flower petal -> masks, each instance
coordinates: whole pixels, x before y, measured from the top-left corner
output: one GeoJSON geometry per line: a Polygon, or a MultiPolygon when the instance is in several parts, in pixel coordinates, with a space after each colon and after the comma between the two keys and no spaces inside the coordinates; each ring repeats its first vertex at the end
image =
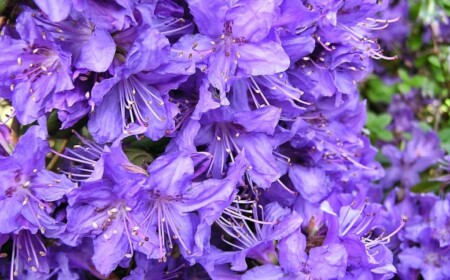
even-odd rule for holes
{"type": "Polygon", "coordinates": [[[57,22],[63,20],[67,18],[70,12],[72,5],[72,0],[62,0],[58,1],[48,0],[35,0],[35,2],[42,11],[47,14],[52,21],[57,22]]]}
{"type": "Polygon", "coordinates": [[[285,71],[289,67],[290,63],[289,57],[284,51],[280,44],[269,40],[265,40],[260,42],[247,44],[237,47],[240,57],[238,60],[238,70],[242,71],[244,74],[253,75],[269,75],[285,71]]]}
{"type": "Polygon", "coordinates": [[[232,22],[233,36],[246,38],[249,42],[258,42],[264,39],[268,34],[273,23],[278,17],[278,5],[280,1],[274,0],[240,0],[226,13],[226,21],[232,22]]]}

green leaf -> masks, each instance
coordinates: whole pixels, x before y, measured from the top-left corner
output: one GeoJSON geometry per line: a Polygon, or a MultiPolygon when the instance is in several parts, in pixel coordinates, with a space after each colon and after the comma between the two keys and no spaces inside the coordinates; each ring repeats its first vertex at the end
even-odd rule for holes
{"type": "Polygon", "coordinates": [[[375,115],[374,113],[370,112],[368,112],[366,125],[367,129],[369,129],[372,141],[373,140],[380,139],[384,141],[389,141],[393,140],[393,136],[392,132],[386,129],[385,129],[391,122],[392,118],[390,115],[386,114],[375,115]]]}
{"type": "Polygon", "coordinates": [[[409,85],[413,87],[417,87],[418,88],[427,83],[427,77],[418,75],[414,76],[409,80],[409,85]]]}
{"type": "Polygon", "coordinates": [[[448,152],[449,154],[450,152],[450,128],[448,127],[446,128],[444,128],[438,132],[439,137],[441,141],[442,148],[448,152]]]}
{"type": "Polygon", "coordinates": [[[378,102],[389,103],[391,100],[396,91],[395,85],[388,85],[383,81],[379,78],[375,76],[371,76],[367,81],[365,91],[370,102],[374,102],[376,103],[378,102]]]}
{"type": "Polygon", "coordinates": [[[422,181],[413,187],[411,189],[412,192],[419,193],[423,193],[434,192],[439,190],[441,184],[440,182],[432,181],[426,179],[422,179],[422,181]]]}
{"type": "Polygon", "coordinates": [[[375,115],[374,113],[370,112],[368,112],[368,115],[367,126],[372,127],[383,128],[390,124],[392,118],[390,115],[386,114],[375,115]]]}
{"type": "Polygon", "coordinates": [[[398,71],[399,77],[404,81],[408,81],[410,78],[408,72],[404,69],[400,68],[398,71]]]}
{"type": "Polygon", "coordinates": [[[387,130],[383,130],[378,132],[378,138],[384,141],[387,141],[388,142],[393,140],[394,138],[392,132],[387,130]]]}
{"type": "Polygon", "coordinates": [[[131,162],[136,165],[139,166],[143,166],[144,164],[148,164],[152,162],[155,159],[151,155],[144,151],[139,149],[134,149],[130,148],[125,150],[125,153],[130,161],[131,162]]]}
{"type": "Polygon", "coordinates": [[[6,8],[8,3],[7,4],[8,0],[0,0],[0,14],[4,14],[2,13],[4,12],[6,8]]]}
{"type": "Polygon", "coordinates": [[[400,83],[399,85],[398,83],[398,88],[401,93],[405,94],[410,92],[411,91],[411,87],[408,84],[404,83],[400,83]]]}
{"type": "Polygon", "coordinates": [[[432,55],[428,57],[428,59],[429,63],[436,67],[440,68],[440,62],[439,58],[435,55],[432,55]]]}
{"type": "Polygon", "coordinates": [[[129,137],[125,139],[124,140],[124,144],[125,144],[131,148],[143,150],[148,152],[155,156],[163,152],[168,144],[169,140],[168,138],[163,138],[157,141],[152,141],[152,140],[148,138],[144,138],[136,141],[136,137],[129,137]]]}
{"type": "Polygon", "coordinates": [[[376,155],[375,160],[382,164],[384,166],[386,166],[390,164],[391,163],[389,159],[379,151],[378,152],[376,155]]]}

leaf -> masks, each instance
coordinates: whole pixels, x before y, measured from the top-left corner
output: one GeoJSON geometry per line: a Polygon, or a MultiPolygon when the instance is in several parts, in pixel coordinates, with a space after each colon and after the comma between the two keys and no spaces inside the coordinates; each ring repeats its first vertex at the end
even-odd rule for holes
{"type": "Polygon", "coordinates": [[[136,165],[139,166],[143,166],[144,164],[148,164],[152,162],[154,159],[150,154],[142,150],[136,149],[127,149],[126,148],[125,153],[130,161],[131,162],[136,165]]]}
{"type": "Polygon", "coordinates": [[[5,10],[7,6],[7,2],[9,1],[6,0],[0,0],[0,14],[4,14],[3,13],[5,10]]]}
{"type": "Polygon", "coordinates": [[[438,191],[440,187],[441,183],[436,181],[431,181],[427,179],[422,179],[422,181],[413,187],[411,189],[412,192],[419,193],[425,193],[438,191]]]}
{"type": "Polygon", "coordinates": [[[389,103],[391,100],[396,91],[395,85],[388,85],[378,77],[374,76],[371,76],[368,80],[366,84],[366,88],[365,90],[367,93],[367,98],[368,98],[370,102],[378,102],[389,103]]]}
{"type": "Polygon", "coordinates": [[[398,88],[401,93],[405,94],[410,92],[411,91],[411,87],[408,84],[404,83],[400,83],[399,85],[398,83],[398,88]]]}
{"type": "Polygon", "coordinates": [[[446,128],[444,128],[438,132],[439,137],[441,141],[441,145],[443,149],[445,149],[449,154],[450,152],[450,128],[448,127],[446,128]]]}
{"type": "Polygon", "coordinates": [[[413,87],[419,88],[423,85],[427,83],[427,77],[423,76],[415,75],[417,76],[413,76],[409,81],[409,85],[413,87]]]}
{"type": "Polygon", "coordinates": [[[408,81],[410,78],[408,72],[404,69],[400,68],[398,71],[399,77],[404,81],[408,81]]]}
{"type": "Polygon", "coordinates": [[[386,129],[386,125],[387,127],[391,122],[392,118],[390,115],[386,114],[375,115],[374,113],[370,112],[368,112],[367,119],[366,127],[368,128],[371,133],[370,134],[373,141],[377,139],[379,139],[385,141],[391,141],[393,140],[393,136],[392,132],[386,129]]]}
{"type": "Polygon", "coordinates": [[[381,130],[383,131],[379,131],[378,135],[379,139],[383,140],[384,141],[388,141],[386,142],[392,141],[394,137],[393,136],[392,132],[387,130],[381,130]]]}
{"type": "Polygon", "coordinates": [[[439,58],[435,55],[432,55],[428,57],[428,62],[434,66],[435,66],[439,68],[440,68],[440,62],[439,58]]]}

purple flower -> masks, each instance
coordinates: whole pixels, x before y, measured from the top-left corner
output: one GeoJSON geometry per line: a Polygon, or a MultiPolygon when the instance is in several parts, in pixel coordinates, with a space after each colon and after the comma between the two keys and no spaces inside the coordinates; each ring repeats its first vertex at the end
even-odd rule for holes
{"type": "Polygon", "coordinates": [[[319,17],[319,13],[306,7],[300,0],[284,0],[280,6],[280,15],[275,23],[276,29],[279,34],[283,48],[290,58],[292,62],[296,62],[302,58],[313,52],[316,45],[316,42],[313,35],[316,30],[315,24],[319,17]]]}
{"type": "Polygon", "coordinates": [[[114,69],[114,76],[108,78],[95,85],[92,90],[92,97],[90,101],[94,107],[94,111],[89,120],[88,127],[96,141],[102,143],[113,141],[125,131],[130,131],[130,125],[135,124],[147,128],[145,134],[149,138],[156,140],[162,137],[174,128],[173,118],[177,112],[176,106],[170,102],[167,94],[170,89],[175,88],[187,78],[189,66],[185,67],[169,59],[170,45],[167,38],[155,29],[145,28],[139,34],[126,54],[125,62],[114,69]]]}
{"type": "MultiPolygon", "coordinates": [[[[273,75],[266,75],[256,76],[235,80],[232,84],[231,91],[227,95],[228,100],[231,102],[231,106],[235,108],[250,110],[254,107],[258,109],[268,106],[282,108],[281,113],[282,116],[292,117],[296,117],[304,112],[306,107],[312,104],[302,99],[304,92],[291,85],[287,73],[280,73],[273,75]]],[[[220,96],[221,100],[226,97],[220,96]]]]}
{"type": "Polygon", "coordinates": [[[72,82],[70,66],[71,64],[71,55],[63,50],[53,41],[46,37],[44,30],[38,29],[28,29],[31,22],[24,17],[19,17],[17,26],[18,30],[23,29],[21,33],[23,39],[14,39],[5,35],[0,38],[0,48],[8,50],[0,57],[0,85],[9,87],[12,92],[12,103],[15,109],[18,120],[23,124],[28,124],[34,121],[50,109],[52,109],[50,102],[53,94],[65,90],[69,90],[74,87],[72,82]]]}
{"type": "Polygon", "coordinates": [[[381,17],[387,19],[398,19],[397,21],[390,24],[388,29],[384,28],[376,32],[376,37],[382,40],[384,46],[391,49],[394,45],[392,43],[400,45],[404,43],[411,30],[411,23],[409,17],[409,12],[410,6],[409,1],[399,0],[401,1],[391,2],[388,8],[384,10],[380,13],[381,17]]]}
{"type": "Polygon", "coordinates": [[[309,255],[308,260],[304,263],[300,269],[299,275],[301,275],[304,277],[310,277],[322,279],[336,279],[334,278],[342,279],[346,274],[347,265],[347,260],[348,256],[344,246],[340,244],[331,244],[313,248],[309,251],[309,255]]]}
{"type": "Polygon", "coordinates": [[[270,33],[271,27],[278,17],[278,4],[274,1],[253,1],[241,0],[232,5],[223,1],[211,3],[207,1],[195,0],[188,3],[195,22],[201,34],[185,36],[173,47],[179,54],[198,61],[198,67],[207,72],[209,82],[221,92],[226,92],[229,88],[228,81],[234,77],[256,75],[269,75],[286,70],[289,66],[289,58],[286,54],[274,35],[270,33]]]}
{"type": "Polygon", "coordinates": [[[176,258],[168,257],[167,262],[161,262],[157,260],[153,259],[147,259],[145,255],[141,254],[136,254],[135,258],[136,264],[136,268],[132,270],[128,277],[123,278],[126,280],[143,280],[151,278],[157,280],[182,279],[204,279],[208,277],[205,271],[201,269],[201,266],[190,266],[182,257],[176,258]]]}
{"type": "Polygon", "coordinates": [[[115,147],[103,156],[104,168],[101,179],[90,182],[84,182],[68,196],[67,221],[67,229],[62,238],[66,244],[73,246],[79,245],[83,237],[89,237],[93,239],[94,253],[92,257],[93,264],[101,274],[107,275],[112,271],[123,261],[129,260],[133,256],[135,248],[148,254],[148,246],[138,246],[139,241],[137,237],[139,226],[134,208],[138,202],[131,198],[139,189],[147,174],[143,169],[131,164],[119,147],[115,147]],[[110,251],[111,246],[116,249],[110,251]]]}
{"type": "MultiPolygon", "coordinates": [[[[25,279],[24,277],[30,277],[28,279],[42,277],[49,273],[50,269],[47,253],[48,253],[46,246],[43,241],[43,237],[38,233],[33,233],[28,230],[21,230],[16,234],[11,234],[12,244],[10,271],[10,280],[17,276],[21,279],[25,279]]],[[[2,244],[0,241],[0,248],[2,244]]]]}
{"type": "Polygon", "coordinates": [[[249,184],[257,186],[261,188],[268,188],[272,182],[279,178],[276,161],[273,151],[274,147],[270,140],[269,136],[274,133],[275,127],[279,118],[280,111],[277,107],[269,106],[252,111],[233,111],[231,108],[223,107],[204,113],[199,121],[191,120],[188,126],[184,127],[179,135],[180,139],[175,138],[175,144],[183,142],[183,146],[176,147],[177,150],[185,148],[191,151],[197,151],[196,147],[207,146],[206,150],[213,156],[211,164],[207,174],[215,178],[222,178],[227,170],[227,165],[229,161],[234,162],[236,157],[242,154],[249,165],[246,172],[249,184]]]}
{"type": "Polygon", "coordinates": [[[53,153],[67,160],[67,164],[58,169],[63,173],[67,175],[69,179],[75,182],[86,182],[99,180],[103,177],[104,171],[105,158],[109,157],[112,151],[108,145],[100,145],[81,136],[77,132],[73,131],[81,143],[71,148],[65,148],[64,155],[54,150],[53,153]]]}
{"type": "Polygon", "coordinates": [[[371,57],[375,59],[393,59],[382,54],[381,48],[377,41],[371,38],[371,33],[375,30],[386,27],[385,25],[396,20],[384,20],[376,18],[377,13],[385,8],[389,4],[385,2],[380,3],[368,0],[362,1],[322,1],[314,0],[309,2],[311,10],[320,12],[319,19],[317,23],[317,32],[315,35],[316,41],[329,51],[333,49],[334,43],[339,44],[344,41],[350,46],[360,51],[366,57],[371,57]]]}
{"type": "Polygon", "coordinates": [[[347,262],[347,252],[344,246],[340,244],[333,244],[312,248],[309,252],[309,256],[302,252],[301,251],[306,249],[297,246],[295,242],[298,240],[296,236],[302,233],[295,233],[281,241],[279,246],[280,260],[281,267],[288,270],[293,277],[303,278],[308,279],[308,278],[327,279],[342,279],[346,276],[347,262]]]}
{"type": "Polygon", "coordinates": [[[47,252],[49,261],[50,261],[51,273],[46,276],[48,277],[57,274],[59,279],[75,279],[84,277],[88,273],[97,278],[104,278],[95,268],[90,258],[93,253],[93,249],[92,242],[86,238],[77,248],[62,245],[49,247],[47,252]]]}
{"type": "Polygon", "coordinates": [[[88,102],[90,97],[90,92],[94,83],[94,77],[97,77],[99,75],[86,73],[87,74],[81,74],[74,80],[74,89],[60,92],[54,94],[51,103],[55,108],[58,108],[58,119],[62,122],[61,129],[65,129],[70,127],[74,125],[89,113],[92,109],[88,102]]]}
{"type": "Polygon", "coordinates": [[[55,208],[55,204],[74,188],[76,185],[68,180],[64,175],[58,175],[45,169],[45,156],[49,150],[44,132],[37,126],[33,126],[20,138],[11,156],[2,158],[0,162],[2,166],[1,176],[3,181],[2,187],[0,193],[0,202],[2,209],[7,209],[9,210],[0,212],[0,220],[2,224],[0,231],[2,233],[8,233],[15,232],[21,229],[30,229],[33,233],[39,230],[44,234],[51,236],[60,232],[64,229],[64,225],[60,222],[54,219],[51,215],[55,208]]]}
{"type": "Polygon", "coordinates": [[[437,162],[443,156],[443,152],[440,147],[440,142],[436,133],[432,131],[428,132],[425,132],[418,128],[413,128],[411,140],[406,143],[405,149],[402,152],[392,145],[383,146],[382,151],[385,156],[391,161],[391,167],[386,170],[386,177],[383,178],[381,182],[382,186],[387,187],[392,187],[398,180],[405,187],[409,188],[420,182],[419,174],[437,162]]]}
{"type": "Polygon", "coordinates": [[[258,205],[253,201],[240,200],[238,199],[226,209],[216,222],[226,235],[222,236],[222,242],[229,245],[233,251],[219,251],[213,250],[211,253],[204,256],[202,262],[209,273],[213,273],[217,266],[226,263],[231,263],[231,269],[235,271],[243,271],[247,269],[246,258],[251,258],[263,264],[269,264],[278,258],[278,256],[273,243],[280,240],[299,229],[303,219],[295,212],[290,211],[288,208],[283,208],[277,203],[273,203],[269,204],[264,207],[258,205]]]}
{"type": "MultiPolygon", "coordinates": [[[[179,278],[248,279],[389,279],[396,273],[405,278],[447,277],[449,209],[449,197],[411,193],[408,188],[420,181],[419,175],[443,156],[436,133],[419,131],[417,122],[409,124],[416,109],[427,102],[413,93],[388,110],[399,118],[391,125],[395,132],[412,132],[403,150],[387,145],[383,151],[393,163],[383,179],[384,170],[375,158],[377,153],[364,133],[367,103],[359,98],[358,85],[372,70],[371,59],[393,59],[384,55],[374,34],[394,21],[377,19],[388,1],[362,0],[216,0],[62,0],[58,3],[47,0],[37,0],[12,11],[0,37],[0,97],[12,103],[13,111],[7,120],[11,127],[0,125],[0,245],[11,261],[0,262],[0,275],[28,279],[76,279],[80,278],[171,279],[179,278]],[[384,204],[369,203],[369,199],[382,203],[384,196],[383,187],[392,187],[399,180],[403,187],[386,194],[384,204]],[[135,166],[135,153],[149,154],[149,161],[135,166]],[[55,127],[54,115],[63,123],[59,132],[55,127]],[[66,129],[71,127],[76,137],[68,136],[66,129]],[[49,168],[59,170],[59,175],[46,169],[46,160],[49,168]],[[39,126],[24,126],[38,120],[39,126]],[[411,218],[408,225],[403,213],[411,218]]],[[[446,182],[450,176],[444,175],[436,180],[446,182]]]]}
{"type": "Polygon", "coordinates": [[[414,112],[419,108],[410,108],[412,104],[420,106],[425,106],[416,98],[419,94],[410,94],[406,95],[394,95],[393,100],[389,107],[389,112],[393,117],[392,123],[390,127],[395,133],[409,132],[413,130],[416,123],[414,112]]]}
{"type": "Polygon", "coordinates": [[[199,254],[195,246],[194,236],[199,222],[198,216],[193,212],[221,200],[227,200],[233,192],[237,181],[241,177],[234,175],[223,180],[207,180],[196,183],[191,181],[197,176],[194,169],[194,163],[201,164],[202,158],[191,157],[186,154],[170,154],[160,157],[149,166],[148,173],[139,167],[132,165],[127,159],[119,147],[113,146],[111,152],[103,154],[104,166],[103,176],[101,180],[82,183],[80,188],[73,192],[69,197],[69,203],[67,219],[68,223],[64,241],[71,245],[77,245],[85,236],[93,239],[94,251],[92,261],[101,274],[107,275],[119,265],[127,265],[128,260],[133,256],[135,251],[141,252],[149,258],[166,260],[166,250],[171,250],[176,242],[184,255],[199,254]],[[117,249],[111,251],[111,246],[117,249]]]}
{"type": "Polygon", "coordinates": [[[335,108],[333,100],[327,99],[328,103],[322,100],[322,108],[310,109],[295,119],[286,123],[285,127],[278,126],[278,132],[275,137],[278,146],[276,153],[284,155],[285,164],[279,167],[283,173],[287,174],[294,188],[298,190],[303,197],[313,203],[322,201],[335,189],[345,187],[349,189],[355,188],[355,184],[360,184],[362,180],[368,180],[379,179],[382,174],[381,166],[374,160],[376,152],[370,145],[368,139],[359,134],[365,119],[363,108],[364,103],[348,104],[348,108],[343,108],[332,110],[328,107],[335,108]]]}
{"type": "Polygon", "coordinates": [[[400,263],[398,264],[400,276],[405,278],[418,277],[418,272],[426,279],[445,279],[450,277],[450,253],[448,246],[443,248],[439,247],[438,242],[425,236],[420,242],[420,247],[414,246],[404,249],[398,256],[400,263]]]}
{"type": "Polygon", "coordinates": [[[197,231],[211,226],[211,220],[220,215],[224,208],[223,203],[227,203],[235,192],[235,188],[242,175],[242,164],[236,164],[231,168],[227,176],[222,180],[212,179],[200,181],[195,180],[200,174],[196,172],[194,164],[198,160],[184,153],[171,153],[160,157],[151,164],[148,169],[149,176],[144,187],[135,197],[140,197],[137,209],[142,214],[140,222],[144,236],[151,236],[150,241],[154,247],[153,254],[148,256],[165,262],[167,253],[172,250],[176,242],[184,258],[202,255],[202,247],[208,237],[203,231],[196,235],[197,231]],[[197,216],[194,211],[199,212],[197,216]]]}
{"type": "Polygon", "coordinates": [[[47,36],[52,38],[64,50],[72,54],[72,64],[79,69],[85,69],[98,72],[103,72],[107,70],[112,62],[116,51],[116,46],[111,36],[108,31],[100,27],[96,26],[81,14],[75,14],[62,21],[56,23],[51,21],[44,15],[32,10],[27,10],[20,15],[36,25],[35,29],[39,27],[43,29],[47,36]]]}
{"type": "MultiPolygon", "coordinates": [[[[337,235],[347,251],[348,255],[348,266],[347,270],[352,279],[364,274],[372,274],[374,278],[378,275],[384,275],[384,277],[392,277],[396,270],[392,263],[393,259],[392,252],[385,246],[390,242],[390,238],[399,232],[405,225],[407,218],[403,216],[400,223],[394,231],[387,233],[380,225],[383,221],[382,210],[381,205],[360,201],[361,197],[355,199],[357,200],[349,201],[343,196],[341,197],[345,199],[339,211],[338,218],[338,226],[337,235]]],[[[329,233],[336,234],[335,229],[330,228],[327,238],[329,240],[333,238],[329,233]]]]}
{"type": "Polygon", "coordinates": [[[289,178],[291,179],[292,183],[299,192],[302,197],[313,203],[320,202],[329,195],[332,190],[332,185],[331,180],[326,174],[325,170],[318,167],[304,167],[300,165],[294,165],[289,168],[289,178]]]}
{"type": "Polygon", "coordinates": [[[276,266],[272,264],[266,264],[264,265],[258,266],[249,270],[245,273],[242,275],[240,279],[245,280],[254,280],[261,279],[274,280],[281,279],[283,276],[283,272],[281,268],[276,266]]]}
{"type": "Polygon", "coordinates": [[[83,14],[97,26],[113,30],[120,30],[130,25],[134,20],[132,10],[131,1],[111,0],[104,2],[96,0],[64,0],[60,2],[55,2],[51,0],[35,0],[36,4],[47,14],[52,21],[59,22],[67,18],[72,11],[76,11],[83,14]]]}
{"type": "Polygon", "coordinates": [[[430,227],[432,231],[433,238],[438,241],[440,247],[450,247],[450,195],[447,195],[445,199],[437,201],[433,207],[430,214],[430,227]]]}
{"type": "Polygon", "coordinates": [[[343,99],[343,95],[350,95],[352,98],[358,94],[356,83],[366,77],[371,70],[370,61],[363,58],[360,52],[353,50],[349,45],[336,46],[332,52],[323,49],[319,47],[310,55],[305,57],[297,63],[298,67],[293,71],[289,69],[288,73],[293,84],[303,91],[313,95],[317,100],[321,97],[335,97],[335,106],[340,106],[344,103],[343,99]]]}

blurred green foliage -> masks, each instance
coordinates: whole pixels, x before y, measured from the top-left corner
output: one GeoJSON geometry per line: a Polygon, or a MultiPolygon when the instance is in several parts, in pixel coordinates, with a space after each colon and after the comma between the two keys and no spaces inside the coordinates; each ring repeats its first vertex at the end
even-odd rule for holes
{"type": "MultiPolygon", "coordinates": [[[[393,120],[391,115],[386,112],[393,100],[394,95],[405,96],[413,91],[423,100],[427,100],[426,105],[422,106],[412,105],[416,120],[420,123],[420,127],[425,130],[435,129],[442,143],[442,148],[450,154],[450,38],[444,34],[450,34],[450,0],[409,0],[409,22],[411,23],[409,36],[402,42],[381,42],[383,48],[388,55],[398,57],[397,61],[380,61],[375,73],[367,78],[361,87],[362,97],[368,100],[368,113],[366,127],[370,133],[370,139],[375,146],[380,148],[387,143],[396,145],[399,149],[403,148],[410,135],[393,132],[388,129],[393,120]]],[[[411,190],[418,192],[438,191],[440,184],[430,180],[440,174],[433,174],[441,171],[436,167],[422,173],[423,181],[411,190]]],[[[388,166],[390,165],[380,153],[378,157],[383,165],[388,166]]]]}

